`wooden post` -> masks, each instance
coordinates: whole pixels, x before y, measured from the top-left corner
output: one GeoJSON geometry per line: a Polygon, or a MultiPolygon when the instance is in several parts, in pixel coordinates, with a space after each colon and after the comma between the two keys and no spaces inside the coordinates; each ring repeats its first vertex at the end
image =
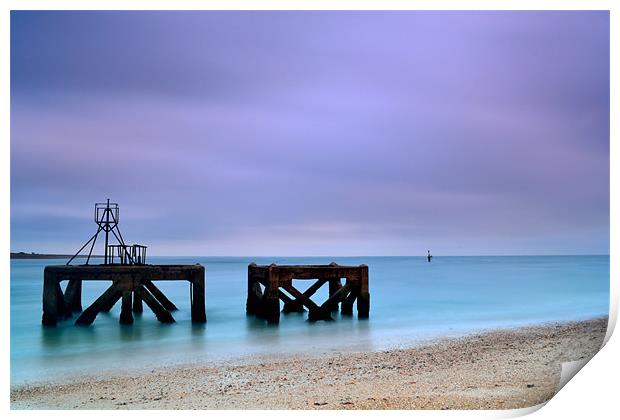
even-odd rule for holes
{"type": "Polygon", "coordinates": [[[370,296],[368,282],[368,266],[364,265],[360,265],[360,292],[357,300],[357,304],[358,318],[369,318],[370,300],[370,296]]]}
{"type": "Polygon", "coordinates": [[[134,291],[133,294],[133,303],[132,308],[133,312],[140,313],[144,312],[143,311],[143,302],[139,295],[139,294],[134,291]]]}
{"type": "Polygon", "coordinates": [[[43,301],[43,307],[42,324],[46,326],[56,326],[59,314],[58,301],[58,290],[57,286],[58,282],[55,275],[46,267],[44,271],[43,301]]]}
{"type": "Polygon", "coordinates": [[[341,304],[341,314],[344,315],[352,315],[353,313],[353,305],[357,297],[355,288],[351,290],[351,291],[344,299],[341,304]]]}
{"type": "MultiPolygon", "coordinates": [[[[329,298],[335,295],[343,286],[339,277],[334,279],[329,279],[329,298]]],[[[328,309],[332,312],[335,312],[339,310],[339,304],[342,299],[344,299],[343,295],[342,298],[337,299],[332,303],[328,309]]]]}
{"type": "Polygon", "coordinates": [[[193,323],[204,323],[208,320],[206,319],[205,298],[205,274],[204,267],[201,266],[199,271],[195,271],[192,279],[188,279],[191,283],[191,318],[193,323]]]}
{"type": "Polygon", "coordinates": [[[264,316],[268,323],[275,324],[279,324],[280,314],[279,285],[279,274],[276,266],[273,264],[269,266],[267,273],[267,286],[265,295],[263,297],[263,310],[264,316]]]}
{"type": "Polygon", "coordinates": [[[120,324],[127,324],[125,325],[133,324],[132,303],[132,290],[123,290],[122,295],[122,301],[120,319],[120,324]]]}
{"type": "Polygon", "coordinates": [[[256,263],[252,262],[248,267],[248,280],[247,289],[246,312],[247,315],[258,315],[260,312],[260,303],[262,299],[263,295],[260,284],[256,279],[254,275],[254,267],[256,267],[256,263]]]}
{"type": "Polygon", "coordinates": [[[59,315],[63,315],[67,312],[66,308],[64,295],[61,286],[60,281],[61,280],[57,278],[56,285],[57,306],[59,315]]]}
{"type": "Polygon", "coordinates": [[[82,288],[82,280],[73,278],[69,280],[67,287],[65,291],[65,310],[66,314],[70,316],[74,312],[81,312],[82,310],[81,300],[82,288]]]}

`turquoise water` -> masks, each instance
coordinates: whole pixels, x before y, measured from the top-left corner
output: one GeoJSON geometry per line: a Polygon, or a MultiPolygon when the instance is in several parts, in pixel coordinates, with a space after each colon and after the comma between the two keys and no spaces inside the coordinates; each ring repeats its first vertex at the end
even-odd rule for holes
{"type": "MultiPolygon", "coordinates": [[[[435,257],[430,265],[421,257],[297,258],[193,257],[151,257],[149,263],[201,263],[206,267],[208,324],[194,326],[190,321],[188,284],[184,282],[158,282],[161,288],[180,310],[174,314],[177,324],[161,325],[147,308],[131,327],[118,325],[119,304],[108,314],[100,314],[91,327],[75,327],[72,320],[65,321],[56,328],[43,328],[40,323],[43,271],[44,265],[63,264],[65,260],[11,260],[11,385],[59,380],[74,375],[89,375],[108,370],[140,369],[181,363],[216,360],[281,352],[333,352],[347,349],[372,350],[413,343],[427,338],[465,333],[480,329],[522,325],[550,321],[584,319],[608,314],[609,300],[609,256],[552,256],[516,257],[435,257]],[[262,321],[245,315],[247,264],[253,261],[262,264],[325,264],[334,261],[344,265],[368,264],[372,309],[369,320],[337,317],[336,321],[311,323],[306,320],[307,314],[282,314],[280,326],[268,326],[262,321]]],[[[83,307],[91,303],[108,285],[103,282],[84,282],[83,307]]],[[[316,295],[324,298],[327,293],[325,285],[316,295]]]]}

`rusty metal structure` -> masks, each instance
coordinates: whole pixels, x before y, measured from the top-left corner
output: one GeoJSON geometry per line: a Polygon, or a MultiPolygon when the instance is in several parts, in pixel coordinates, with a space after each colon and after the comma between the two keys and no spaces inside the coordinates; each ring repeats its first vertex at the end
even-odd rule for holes
{"type": "Polygon", "coordinates": [[[85,264],[89,264],[99,234],[103,232],[104,238],[104,245],[103,264],[141,265],[145,264],[147,246],[135,244],[131,246],[126,245],[118,225],[120,213],[118,203],[111,203],[108,198],[106,203],[95,203],[94,212],[94,220],[98,227],[96,233],[68,260],[67,265],[70,265],[75,258],[90,244],[88,255],[85,264]],[[117,240],[118,244],[110,244],[110,233],[117,240]],[[118,262],[115,261],[115,256],[118,257],[118,262]]]}

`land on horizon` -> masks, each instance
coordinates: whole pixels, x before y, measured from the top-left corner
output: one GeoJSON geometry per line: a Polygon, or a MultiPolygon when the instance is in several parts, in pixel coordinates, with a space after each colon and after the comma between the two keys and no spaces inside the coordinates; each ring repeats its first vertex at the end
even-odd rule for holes
{"type": "MultiPolygon", "coordinates": [[[[30,252],[32,253],[18,252],[10,252],[10,259],[52,259],[69,258],[73,257],[73,254],[56,254],[38,253],[30,252]]],[[[87,258],[87,255],[80,254],[75,258],[87,258]]],[[[101,258],[101,255],[91,255],[91,258],[101,258]]]]}

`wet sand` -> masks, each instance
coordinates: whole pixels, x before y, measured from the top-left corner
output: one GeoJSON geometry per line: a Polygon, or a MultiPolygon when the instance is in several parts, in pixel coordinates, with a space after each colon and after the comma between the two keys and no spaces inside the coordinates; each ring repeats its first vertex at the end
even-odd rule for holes
{"type": "Polygon", "coordinates": [[[171,367],[104,377],[74,379],[63,383],[11,388],[11,409],[505,409],[529,407],[547,401],[554,395],[560,376],[562,362],[590,358],[602,346],[607,324],[607,317],[593,320],[490,331],[458,338],[445,339],[412,348],[377,352],[356,352],[320,355],[301,355],[271,356],[211,364],[171,367]]]}

